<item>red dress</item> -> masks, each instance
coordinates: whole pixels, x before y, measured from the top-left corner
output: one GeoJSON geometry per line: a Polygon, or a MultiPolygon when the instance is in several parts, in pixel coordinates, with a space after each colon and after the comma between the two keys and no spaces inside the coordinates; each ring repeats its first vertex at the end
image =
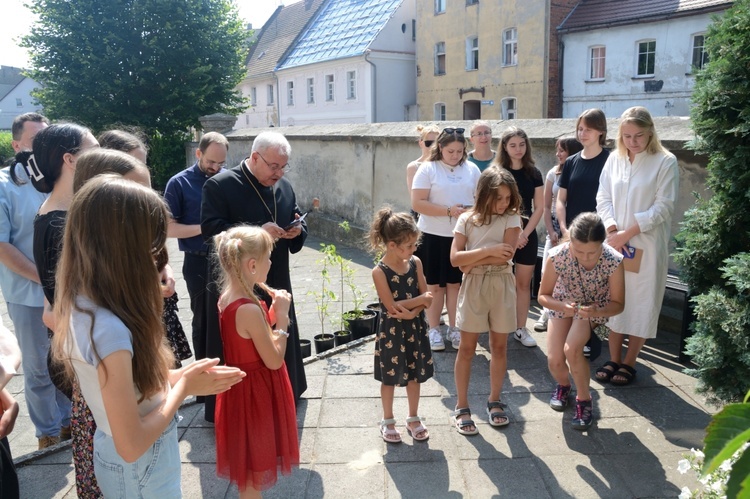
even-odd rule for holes
{"type": "MultiPolygon", "coordinates": [[[[248,482],[257,490],[267,490],[277,482],[277,470],[286,475],[291,474],[291,467],[299,464],[299,453],[296,414],[292,389],[285,364],[275,371],[266,367],[256,349],[252,340],[241,337],[237,332],[235,319],[237,310],[242,304],[253,303],[251,299],[243,298],[230,303],[220,315],[220,327],[226,365],[238,367],[247,374],[243,381],[217,396],[215,414],[215,426],[217,461],[217,474],[235,483],[244,491],[248,482]]],[[[265,303],[261,303],[267,318],[268,312],[265,303]]]]}

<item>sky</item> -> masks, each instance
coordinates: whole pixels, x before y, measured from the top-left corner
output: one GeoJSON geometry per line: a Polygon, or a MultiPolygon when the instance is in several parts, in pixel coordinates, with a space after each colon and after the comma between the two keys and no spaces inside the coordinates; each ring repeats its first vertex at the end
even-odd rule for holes
{"type": "MultiPolygon", "coordinates": [[[[28,56],[25,49],[18,46],[18,40],[30,29],[35,16],[23,5],[33,0],[2,0],[2,4],[3,26],[0,30],[0,66],[26,67],[28,63],[28,56]]],[[[277,7],[282,4],[287,5],[295,3],[300,0],[234,0],[239,7],[240,17],[247,23],[251,23],[255,29],[260,29],[277,7]]]]}

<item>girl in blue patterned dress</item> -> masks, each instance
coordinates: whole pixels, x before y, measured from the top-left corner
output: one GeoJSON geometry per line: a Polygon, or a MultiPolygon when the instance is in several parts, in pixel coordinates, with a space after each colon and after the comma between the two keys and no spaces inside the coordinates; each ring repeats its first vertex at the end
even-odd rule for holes
{"type": "Polygon", "coordinates": [[[624,309],[624,274],[621,255],[605,243],[606,233],[603,223],[597,213],[587,212],[576,216],[569,228],[569,241],[552,249],[546,263],[539,293],[538,302],[549,310],[550,317],[547,341],[548,345],[548,367],[557,384],[556,390],[550,400],[550,405],[554,410],[563,411],[567,405],[571,387],[569,373],[576,385],[576,411],[572,421],[573,428],[584,431],[591,425],[593,418],[593,409],[589,387],[590,371],[588,360],[583,356],[583,349],[596,325],[606,323],[608,317],[619,314],[624,309]]]}
{"type": "Polygon", "coordinates": [[[419,241],[420,232],[412,216],[407,213],[394,213],[390,207],[384,207],[376,214],[369,233],[369,239],[373,249],[383,252],[382,258],[372,273],[381,308],[381,322],[375,345],[374,378],[381,382],[381,399],[383,407],[383,418],[380,424],[382,439],[389,443],[401,443],[401,435],[395,428],[396,421],[393,414],[393,405],[395,386],[406,386],[409,411],[406,421],[407,432],[417,441],[424,441],[430,437],[418,414],[420,384],[432,377],[434,369],[424,311],[432,303],[432,295],[428,290],[420,259],[413,255],[419,241]]]}

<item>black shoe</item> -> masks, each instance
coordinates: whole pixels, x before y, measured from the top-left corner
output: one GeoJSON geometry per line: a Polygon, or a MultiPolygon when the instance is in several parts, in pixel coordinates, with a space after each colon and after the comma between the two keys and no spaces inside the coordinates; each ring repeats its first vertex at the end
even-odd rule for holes
{"type": "Polygon", "coordinates": [[[592,400],[586,400],[584,401],[576,399],[576,413],[572,420],[571,425],[574,429],[583,431],[588,429],[591,425],[593,420],[593,407],[592,400]]]}

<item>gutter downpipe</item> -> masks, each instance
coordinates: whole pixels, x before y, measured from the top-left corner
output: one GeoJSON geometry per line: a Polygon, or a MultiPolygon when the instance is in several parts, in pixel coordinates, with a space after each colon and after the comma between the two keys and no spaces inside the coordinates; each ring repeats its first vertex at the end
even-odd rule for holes
{"type": "Polygon", "coordinates": [[[276,126],[281,126],[282,120],[281,122],[280,89],[278,76],[276,71],[274,69],[273,74],[276,84],[277,96],[276,103],[277,115],[278,121],[276,126]]]}
{"type": "Polygon", "coordinates": [[[365,51],[365,55],[364,59],[372,68],[372,123],[377,123],[377,117],[376,113],[377,109],[377,69],[375,64],[371,61],[368,58],[372,50],[368,49],[365,51]]]}

